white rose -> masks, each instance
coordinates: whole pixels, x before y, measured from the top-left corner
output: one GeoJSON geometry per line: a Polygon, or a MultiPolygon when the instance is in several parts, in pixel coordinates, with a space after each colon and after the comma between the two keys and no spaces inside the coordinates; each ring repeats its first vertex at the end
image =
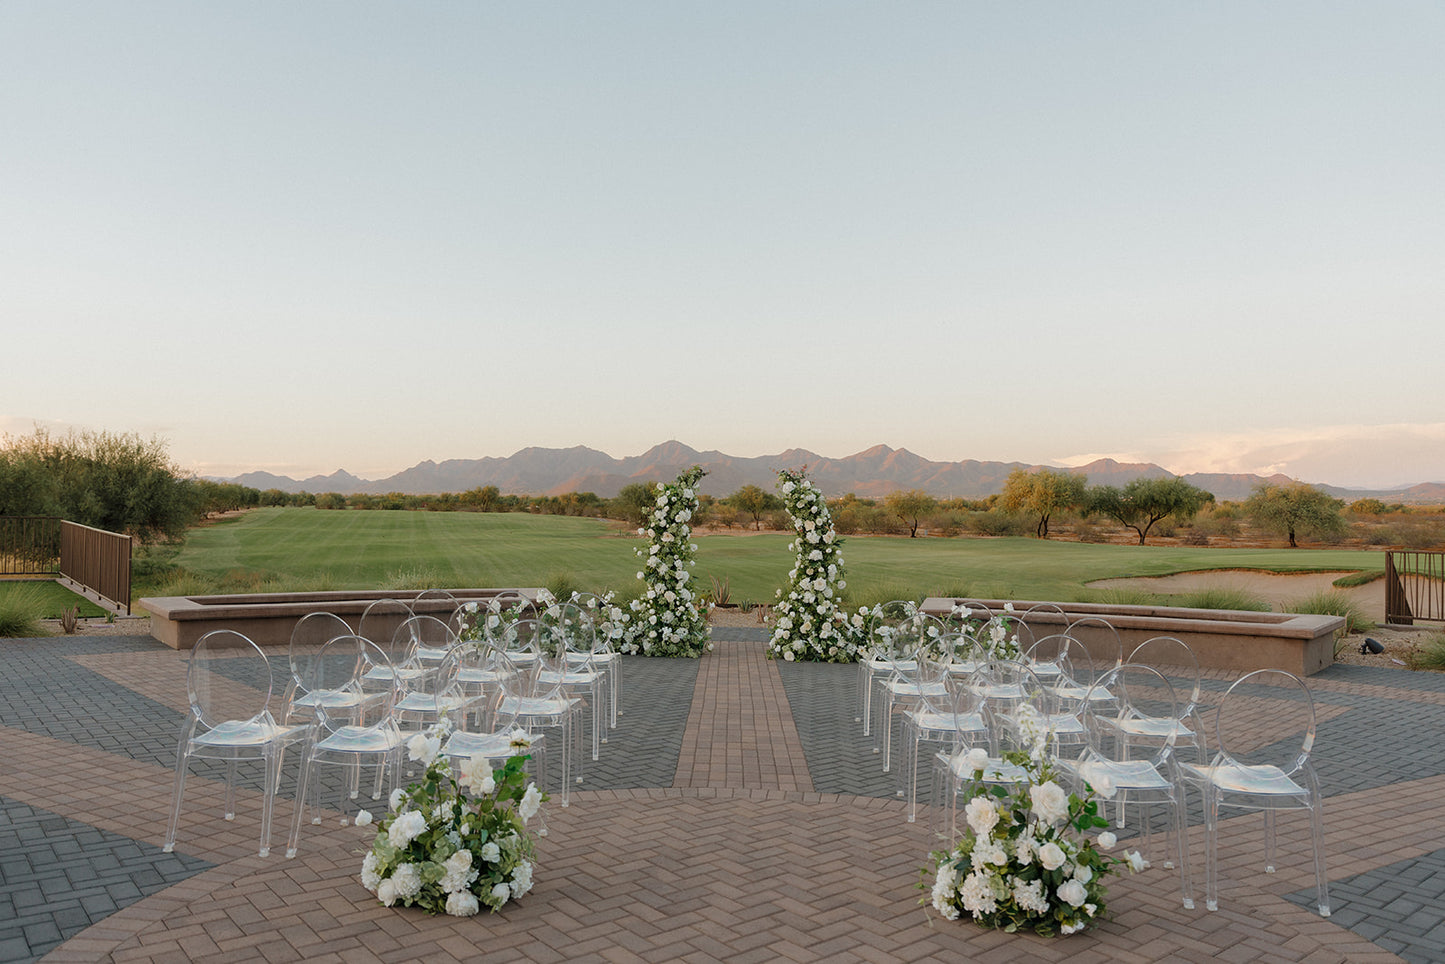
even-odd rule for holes
{"type": "Polygon", "coordinates": [[[363,827],[371,825],[373,821],[373,815],[368,811],[363,809],[358,812],[353,823],[359,827],[363,827]]]}
{"type": "Polygon", "coordinates": [[[1048,782],[1030,787],[1030,796],[1033,809],[1040,819],[1047,823],[1054,824],[1066,818],[1068,814],[1069,802],[1067,793],[1054,781],[1048,782]]]}
{"type": "Polygon", "coordinates": [[[1076,879],[1070,879],[1058,887],[1056,892],[1059,899],[1074,907],[1080,907],[1087,898],[1087,892],[1083,884],[1076,879]]]}
{"type": "Polygon", "coordinates": [[[1054,870],[1060,868],[1067,858],[1063,850],[1055,843],[1051,841],[1038,848],[1039,863],[1047,870],[1054,870]]]}
{"type": "Polygon", "coordinates": [[[445,908],[447,915],[463,917],[476,915],[480,909],[479,900],[469,891],[463,890],[450,893],[447,899],[445,908]]]}
{"type": "Polygon", "coordinates": [[[987,837],[998,823],[998,814],[993,802],[986,796],[977,796],[970,800],[965,809],[966,820],[971,829],[980,837],[987,837]]]}
{"type": "Polygon", "coordinates": [[[1104,850],[1111,850],[1116,846],[1117,842],[1116,836],[1113,832],[1107,831],[1100,833],[1097,839],[1098,846],[1104,850]]]}

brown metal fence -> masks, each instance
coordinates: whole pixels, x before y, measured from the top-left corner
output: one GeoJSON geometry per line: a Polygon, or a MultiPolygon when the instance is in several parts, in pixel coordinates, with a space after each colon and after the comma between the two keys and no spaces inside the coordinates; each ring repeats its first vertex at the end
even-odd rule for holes
{"type": "Polygon", "coordinates": [[[1416,621],[1445,622],[1445,551],[1387,551],[1386,556],[1386,623],[1412,626],[1416,621]]]}
{"type": "Polygon", "coordinates": [[[60,556],[60,538],[61,520],[53,517],[15,516],[0,516],[0,576],[33,575],[52,575],[58,571],[60,556]]]}
{"type": "Polygon", "coordinates": [[[90,589],[130,613],[132,538],[128,536],[65,521],[61,525],[60,563],[59,570],[61,574],[90,589]]]}

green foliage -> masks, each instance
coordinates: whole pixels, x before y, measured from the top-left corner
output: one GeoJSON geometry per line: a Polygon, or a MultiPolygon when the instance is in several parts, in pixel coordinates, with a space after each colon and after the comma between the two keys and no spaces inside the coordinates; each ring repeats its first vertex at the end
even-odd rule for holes
{"type": "Polygon", "coordinates": [[[1374,627],[1374,621],[1365,615],[1362,611],[1347,594],[1338,590],[1322,590],[1288,604],[1284,608],[1284,612],[1340,616],[1346,619],[1345,633],[1352,634],[1364,632],[1374,627]]]}
{"type": "Polygon", "coordinates": [[[41,428],[25,439],[5,436],[0,452],[0,514],[56,516],[97,528],[129,534],[142,541],[179,537],[200,513],[199,491],[193,480],[186,479],[169,460],[164,442],[158,439],[146,441],[135,435],[103,432],[74,432],[63,438],[54,438],[41,428]]]}
{"type": "Polygon", "coordinates": [[[1258,596],[1243,589],[1227,587],[1216,587],[1187,593],[1170,594],[1163,597],[1165,605],[1183,608],[1223,610],[1236,610],[1268,612],[1272,609],[1269,602],[1258,596]]]}
{"type": "Polygon", "coordinates": [[[1379,499],[1367,497],[1356,500],[1349,505],[1349,511],[1356,515],[1383,515],[1386,511],[1386,505],[1379,499]]]}
{"type": "Polygon", "coordinates": [[[724,501],[752,518],[755,530],[761,530],[761,522],[765,514],[783,508],[783,502],[775,495],[759,486],[750,484],[729,495],[724,501]]]}
{"type": "Polygon", "coordinates": [[[1286,485],[1260,483],[1245,504],[1245,511],[1262,527],[1271,531],[1286,533],[1290,547],[1297,547],[1297,533],[1306,533],[1323,538],[1341,535],[1347,528],[1341,514],[1341,502],[1315,487],[1299,482],[1293,482],[1286,485]]]}
{"type": "Polygon", "coordinates": [[[1114,606],[1155,606],[1164,605],[1159,594],[1140,589],[1118,587],[1101,590],[1093,591],[1082,601],[1114,606]]]}
{"type": "Polygon", "coordinates": [[[1166,519],[1188,519],[1195,515],[1203,505],[1213,501],[1213,495],[1177,477],[1161,478],[1140,477],[1132,480],[1121,488],[1107,485],[1095,487],[1089,491],[1086,503],[1088,510],[1108,516],[1136,532],[1139,545],[1144,545],[1151,528],[1166,519]]]}
{"type": "Polygon", "coordinates": [[[8,584],[13,587],[0,594],[0,637],[21,638],[32,638],[50,635],[40,624],[40,620],[46,617],[46,602],[38,583],[27,582],[8,584]]]}
{"type": "Polygon", "coordinates": [[[614,518],[621,518],[636,527],[644,527],[653,509],[655,494],[655,483],[631,483],[622,487],[617,496],[610,501],[610,512],[614,518]]]}
{"type": "Polygon", "coordinates": [[[1437,633],[1431,636],[1420,648],[1417,654],[1412,661],[1411,668],[1438,671],[1445,671],[1445,634],[1437,633]]]}
{"type": "Polygon", "coordinates": [[[921,518],[937,507],[937,500],[922,489],[893,491],[885,497],[885,508],[900,519],[908,529],[910,538],[916,538],[921,518]]]}
{"type": "Polygon", "coordinates": [[[67,609],[78,608],[80,618],[93,618],[107,615],[109,611],[74,593],[56,581],[50,580],[16,580],[12,581],[0,581],[0,606],[6,597],[17,592],[38,603],[38,618],[49,619],[58,619],[67,609]]]}
{"type": "Polygon", "coordinates": [[[1055,512],[1082,506],[1086,500],[1086,476],[1075,473],[1044,468],[1032,472],[1023,468],[1012,471],[1006,481],[998,504],[1006,511],[1027,513],[1038,518],[1036,536],[1047,539],[1050,519],[1055,512]]]}

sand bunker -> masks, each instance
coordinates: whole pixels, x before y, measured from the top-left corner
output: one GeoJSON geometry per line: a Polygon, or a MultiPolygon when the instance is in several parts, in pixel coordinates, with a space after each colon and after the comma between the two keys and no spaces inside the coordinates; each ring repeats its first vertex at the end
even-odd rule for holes
{"type": "MultiPolygon", "coordinates": [[[[1284,611],[1287,605],[1322,591],[1334,590],[1333,580],[1352,571],[1319,572],[1282,574],[1255,570],[1206,570],[1155,577],[1141,577],[1099,580],[1087,584],[1092,589],[1126,588],[1164,594],[1176,594],[1223,588],[1240,590],[1262,598],[1276,611],[1284,611]]],[[[1385,581],[1381,579],[1359,586],[1336,590],[1347,595],[1365,616],[1383,623],[1385,606],[1385,581]]]]}

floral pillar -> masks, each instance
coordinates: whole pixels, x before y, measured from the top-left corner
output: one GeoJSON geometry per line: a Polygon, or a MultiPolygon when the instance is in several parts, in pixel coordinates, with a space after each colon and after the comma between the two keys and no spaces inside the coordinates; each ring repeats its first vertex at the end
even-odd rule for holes
{"type": "Polygon", "coordinates": [[[789,574],[790,584],[786,594],[780,589],[768,655],[787,660],[849,662],[857,659],[858,649],[856,634],[840,604],[839,591],[845,587],[843,559],[839,552],[841,545],[823,496],[802,472],[780,471],[778,483],[798,537],[788,548],[796,550],[796,562],[789,574]]]}
{"type": "Polygon", "coordinates": [[[654,509],[639,534],[649,538],[649,547],[636,550],[645,563],[637,576],[646,586],[643,596],[631,603],[632,616],[627,639],[619,648],[626,653],[654,656],[697,657],[711,648],[708,626],[704,615],[699,611],[691,584],[697,546],[692,543],[690,522],[697,508],[697,487],[704,473],[701,467],[695,466],[670,484],[658,483],[654,509]]]}

